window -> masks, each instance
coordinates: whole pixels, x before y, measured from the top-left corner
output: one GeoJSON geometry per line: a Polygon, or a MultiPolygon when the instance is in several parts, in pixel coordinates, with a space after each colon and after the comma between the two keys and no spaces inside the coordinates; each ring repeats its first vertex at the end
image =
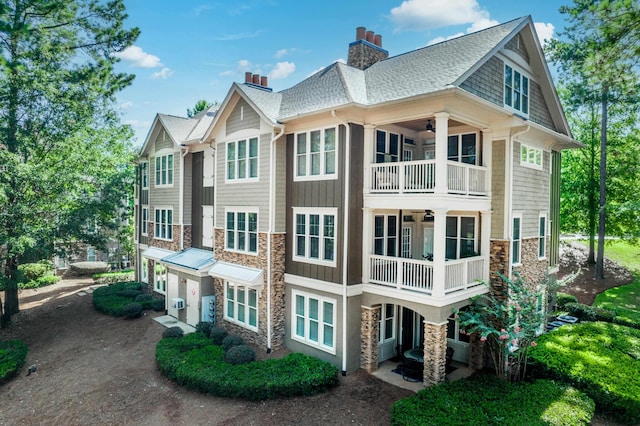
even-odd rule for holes
{"type": "Polygon", "coordinates": [[[521,147],[521,165],[538,169],[543,170],[543,153],[541,149],[532,147],[522,144],[521,147]]]}
{"type": "Polygon", "coordinates": [[[513,217],[512,242],[512,264],[517,265],[521,263],[521,220],[522,222],[521,214],[513,217]]]}
{"type": "Polygon", "coordinates": [[[547,231],[546,226],[546,213],[540,213],[539,218],[539,222],[538,245],[538,255],[539,259],[544,259],[546,256],[546,235],[547,231]]]}
{"type": "Polygon", "coordinates": [[[399,158],[400,135],[398,134],[386,132],[381,130],[376,130],[376,163],[397,162],[399,158]]]}
{"type": "Polygon", "coordinates": [[[336,248],[335,241],[337,208],[321,208],[309,210],[294,208],[294,260],[312,263],[328,264],[335,267],[336,257],[336,248]]]}
{"type": "Polygon", "coordinates": [[[256,254],[258,250],[258,213],[254,210],[235,210],[233,211],[226,211],[226,225],[225,230],[226,238],[226,242],[225,246],[227,250],[256,254]]]}
{"type": "Polygon", "coordinates": [[[225,319],[242,326],[246,328],[257,330],[258,324],[257,290],[227,281],[225,284],[225,319]]]}
{"type": "Polygon", "coordinates": [[[335,353],[335,321],[336,317],[335,308],[335,300],[299,292],[294,291],[293,296],[294,300],[292,316],[292,339],[305,343],[331,353],[335,353]]]}
{"type": "Polygon", "coordinates": [[[249,138],[251,139],[227,142],[227,171],[226,180],[257,180],[258,176],[258,138],[249,138]]]}
{"type": "Polygon", "coordinates": [[[470,335],[461,333],[459,326],[459,322],[456,320],[454,315],[452,315],[448,318],[447,331],[447,338],[457,343],[469,344],[470,340],[470,335]]]}
{"type": "Polygon", "coordinates": [[[296,180],[314,179],[320,177],[326,176],[335,178],[337,165],[336,156],[336,149],[337,145],[336,136],[336,128],[329,128],[322,130],[317,130],[296,134],[295,147],[295,162],[296,180]]]}
{"type": "Polygon", "coordinates": [[[504,76],[504,101],[505,105],[515,110],[527,115],[529,114],[529,78],[524,75],[519,71],[510,66],[505,63],[504,76]]]}
{"type": "Polygon", "coordinates": [[[389,256],[393,257],[397,256],[397,235],[398,229],[397,222],[398,220],[396,216],[392,215],[376,215],[374,218],[374,254],[384,256],[389,256]]]}
{"type": "Polygon", "coordinates": [[[477,256],[478,254],[476,250],[477,246],[476,235],[476,217],[468,217],[448,216],[446,219],[446,251],[445,253],[446,259],[459,259],[469,257],[477,256]]]}
{"type": "Polygon", "coordinates": [[[148,162],[144,162],[140,164],[140,169],[141,183],[142,189],[148,189],[149,185],[148,184],[148,162]]]}
{"type": "Polygon", "coordinates": [[[141,269],[140,273],[141,281],[145,283],[148,283],[148,259],[143,257],[142,258],[141,265],[141,269]]]}
{"type": "Polygon", "coordinates": [[[173,154],[166,155],[155,157],[155,186],[166,186],[173,185],[173,154]]]}
{"type": "Polygon", "coordinates": [[[403,258],[412,258],[412,228],[404,226],[402,230],[401,253],[403,258]]]}
{"type": "Polygon", "coordinates": [[[88,262],[95,262],[97,259],[96,253],[96,249],[94,247],[90,246],[88,246],[87,249],[87,254],[86,258],[88,262]]]}
{"type": "Polygon", "coordinates": [[[148,207],[142,207],[141,228],[141,234],[145,236],[148,235],[148,229],[149,211],[148,207]]]}
{"type": "Polygon", "coordinates": [[[380,312],[379,329],[379,343],[383,343],[395,339],[395,327],[396,305],[392,304],[383,304],[380,312]]]}
{"type": "Polygon", "coordinates": [[[448,161],[455,161],[470,164],[477,165],[478,156],[477,155],[477,133],[468,133],[470,134],[448,135],[448,161]]]}
{"type": "Polygon", "coordinates": [[[155,208],[155,229],[154,238],[158,239],[167,240],[172,240],[172,209],[155,208]]]}
{"type": "Polygon", "coordinates": [[[166,270],[166,266],[156,261],[154,271],[155,275],[154,280],[154,291],[164,294],[166,293],[167,281],[166,270]]]}

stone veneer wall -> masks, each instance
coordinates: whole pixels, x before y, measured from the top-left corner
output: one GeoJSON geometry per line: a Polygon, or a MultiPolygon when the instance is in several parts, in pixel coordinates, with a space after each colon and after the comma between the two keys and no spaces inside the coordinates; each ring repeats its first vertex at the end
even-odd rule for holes
{"type": "Polygon", "coordinates": [[[538,238],[530,238],[521,240],[521,265],[514,268],[514,272],[518,272],[524,281],[526,283],[530,284],[534,289],[540,284],[544,282],[547,278],[549,265],[547,259],[538,259],[538,238]]]}
{"type": "MultiPolygon", "coordinates": [[[[244,328],[234,323],[224,320],[224,281],[219,279],[214,279],[217,308],[216,324],[226,329],[229,333],[238,334],[251,343],[271,349],[277,349],[284,345],[285,327],[285,287],[284,282],[285,260],[285,234],[272,234],[271,241],[272,268],[271,287],[271,348],[268,347],[267,312],[267,255],[268,235],[264,233],[258,233],[258,255],[253,255],[226,251],[223,244],[216,244],[214,251],[214,259],[264,270],[264,285],[258,295],[258,332],[244,328]]],[[[224,241],[224,230],[215,229],[215,241],[224,241]]]]}
{"type": "Polygon", "coordinates": [[[498,272],[503,275],[508,276],[509,271],[510,241],[506,240],[492,240],[490,243],[490,255],[489,268],[490,280],[492,291],[498,295],[505,295],[507,290],[506,285],[497,273],[498,272]]]}
{"type": "Polygon", "coordinates": [[[347,63],[349,65],[363,70],[369,67],[375,63],[388,58],[388,52],[380,47],[375,46],[362,41],[360,42],[354,43],[349,46],[347,63]]]}
{"type": "Polygon", "coordinates": [[[429,386],[444,382],[446,374],[446,359],[447,337],[447,323],[441,324],[436,324],[424,322],[424,373],[424,385],[429,386]]]}
{"type": "Polygon", "coordinates": [[[169,250],[176,251],[180,251],[180,237],[181,227],[178,225],[172,225],[173,238],[171,241],[156,239],[154,235],[155,229],[155,222],[148,222],[149,244],[147,245],[169,250]]]}
{"type": "Polygon", "coordinates": [[[361,334],[360,367],[370,373],[378,369],[378,359],[379,321],[381,306],[371,307],[361,306],[361,334]]]}

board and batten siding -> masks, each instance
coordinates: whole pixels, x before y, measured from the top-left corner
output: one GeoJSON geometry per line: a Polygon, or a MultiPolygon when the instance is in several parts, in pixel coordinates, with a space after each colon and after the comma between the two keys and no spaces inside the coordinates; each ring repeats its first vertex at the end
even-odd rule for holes
{"type": "Polygon", "coordinates": [[[238,131],[248,129],[260,129],[260,116],[244,99],[240,99],[230,114],[226,121],[226,135],[228,136],[238,131]]]}
{"type": "Polygon", "coordinates": [[[540,212],[549,212],[550,170],[550,153],[543,150],[543,169],[539,170],[524,166],[520,164],[521,146],[520,142],[514,141],[513,158],[513,183],[512,206],[513,211],[519,211],[523,213],[522,218],[522,238],[538,237],[539,216],[540,212]]]}
{"type": "Polygon", "coordinates": [[[504,233],[505,209],[505,181],[506,177],[505,168],[505,140],[496,140],[492,142],[492,177],[491,190],[492,196],[491,205],[492,209],[491,222],[491,239],[503,239],[507,237],[504,233]]]}
{"type": "Polygon", "coordinates": [[[192,187],[193,183],[192,160],[192,155],[187,155],[184,159],[184,194],[183,206],[184,210],[183,219],[183,223],[186,225],[192,224],[192,187]]]}
{"type": "Polygon", "coordinates": [[[192,240],[191,247],[202,248],[203,221],[202,218],[202,196],[203,156],[203,152],[196,152],[189,156],[192,158],[191,172],[192,178],[191,196],[192,226],[192,240]]]}

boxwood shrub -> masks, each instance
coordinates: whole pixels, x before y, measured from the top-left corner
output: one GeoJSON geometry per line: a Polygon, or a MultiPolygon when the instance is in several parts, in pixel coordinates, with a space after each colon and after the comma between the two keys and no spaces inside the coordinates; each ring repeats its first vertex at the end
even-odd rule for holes
{"type": "Polygon", "coordinates": [[[532,373],[537,376],[565,381],[588,394],[595,402],[598,410],[624,423],[635,424],[640,422],[640,375],[638,374],[640,362],[640,330],[615,324],[600,322],[587,322],[578,324],[565,326],[539,337],[537,341],[537,346],[530,351],[530,358],[532,365],[532,373]]]}
{"type": "Polygon", "coordinates": [[[196,331],[179,339],[161,339],[156,346],[156,359],[160,371],[168,377],[183,386],[216,396],[232,397],[253,400],[260,400],[294,396],[310,395],[323,392],[338,384],[338,369],[327,362],[298,353],[289,354],[283,358],[258,361],[237,365],[232,365],[224,361],[225,351],[221,346],[213,344],[212,340],[203,334],[196,331]],[[180,350],[188,346],[188,351],[180,350]]]}
{"type": "Polygon", "coordinates": [[[231,349],[232,347],[245,344],[244,340],[241,336],[233,334],[232,334],[225,337],[222,342],[222,347],[224,348],[225,352],[231,349]]]}
{"type": "Polygon", "coordinates": [[[124,315],[123,310],[124,306],[134,301],[134,298],[141,293],[141,283],[135,282],[123,282],[101,287],[95,289],[92,296],[94,308],[100,312],[113,316],[120,317],[124,315]]]}
{"type": "Polygon", "coordinates": [[[594,412],[594,403],[589,397],[569,385],[547,380],[538,380],[534,382],[523,382],[517,383],[503,382],[491,375],[479,374],[472,377],[425,388],[413,396],[399,400],[393,405],[391,413],[391,424],[395,426],[432,425],[547,425],[568,426],[589,425],[594,412]]]}
{"type": "Polygon", "coordinates": [[[574,296],[570,294],[559,292],[556,295],[556,305],[558,310],[564,310],[566,306],[567,303],[578,303],[578,299],[574,296]]]}
{"type": "Polygon", "coordinates": [[[166,328],[163,332],[162,337],[165,338],[180,338],[184,336],[184,332],[181,327],[177,326],[173,326],[173,327],[166,328]]]}
{"type": "Polygon", "coordinates": [[[224,359],[227,363],[236,365],[250,362],[255,361],[256,355],[254,349],[247,345],[239,345],[231,347],[226,353],[224,359]]]}
{"type": "Polygon", "coordinates": [[[613,322],[615,319],[615,313],[607,309],[601,308],[579,303],[566,303],[565,308],[569,313],[569,314],[578,318],[582,321],[598,321],[613,322]]]}
{"type": "Polygon", "coordinates": [[[225,329],[218,327],[212,327],[209,332],[209,336],[212,340],[213,344],[218,345],[222,345],[223,340],[227,337],[228,333],[225,329]]]}
{"type": "Polygon", "coordinates": [[[25,363],[28,350],[28,348],[22,340],[7,340],[3,341],[0,341],[0,384],[4,383],[12,377],[15,376],[25,363]]]}
{"type": "Polygon", "coordinates": [[[93,274],[92,278],[96,284],[102,284],[100,285],[109,284],[114,284],[119,282],[134,281],[134,271],[122,271],[120,272],[109,272],[93,274]]]}
{"type": "Polygon", "coordinates": [[[127,318],[139,318],[142,314],[143,309],[141,304],[136,302],[132,302],[127,304],[123,307],[123,315],[127,318]]]}

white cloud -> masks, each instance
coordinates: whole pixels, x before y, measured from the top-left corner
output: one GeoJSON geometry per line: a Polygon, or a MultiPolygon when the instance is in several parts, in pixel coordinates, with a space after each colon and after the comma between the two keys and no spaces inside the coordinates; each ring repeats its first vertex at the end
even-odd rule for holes
{"type": "Polygon", "coordinates": [[[391,19],[395,24],[398,31],[408,30],[423,31],[455,25],[471,24],[472,32],[498,23],[489,19],[489,12],[481,7],[476,0],[404,0],[401,5],[391,9],[391,19]]]}
{"type": "Polygon", "coordinates": [[[270,78],[275,80],[278,79],[282,79],[287,77],[295,71],[295,64],[291,62],[278,62],[273,69],[269,74],[270,78]]]}
{"type": "Polygon", "coordinates": [[[534,25],[541,45],[544,46],[548,40],[550,40],[553,36],[555,28],[552,23],[548,23],[536,22],[534,25]]]}
{"type": "Polygon", "coordinates": [[[152,74],[151,78],[154,79],[161,79],[165,80],[171,77],[174,73],[174,71],[167,67],[164,67],[159,71],[152,74]]]}
{"type": "Polygon", "coordinates": [[[133,106],[133,102],[129,101],[124,101],[118,106],[119,110],[124,111],[129,109],[133,106]]]}
{"type": "Polygon", "coordinates": [[[231,77],[235,75],[236,73],[235,71],[231,70],[227,70],[222,72],[219,74],[221,77],[231,77]]]}
{"type": "Polygon", "coordinates": [[[246,59],[242,59],[238,61],[237,66],[238,71],[243,72],[250,71],[251,65],[250,61],[249,61],[246,59]]]}
{"type": "Polygon", "coordinates": [[[143,51],[143,49],[134,45],[130,46],[121,52],[117,52],[112,55],[123,60],[128,63],[133,67],[150,68],[154,68],[162,66],[162,64],[159,57],[156,56],[143,51]]]}
{"type": "Polygon", "coordinates": [[[274,58],[281,58],[289,53],[289,50],[287,49],[279,49],[274,56],[276,57],[274,58]]]}

